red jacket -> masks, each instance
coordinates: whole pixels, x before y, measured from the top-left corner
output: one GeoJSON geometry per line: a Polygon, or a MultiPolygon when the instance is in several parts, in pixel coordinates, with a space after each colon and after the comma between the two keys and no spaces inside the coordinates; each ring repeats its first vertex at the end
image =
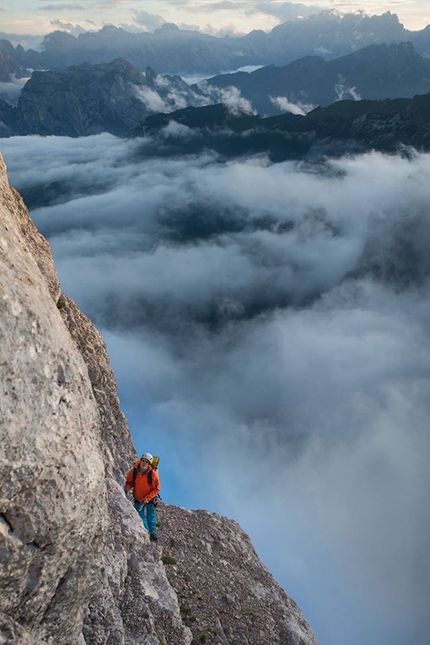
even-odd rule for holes
{"type": "Polygon", "coordinates": [[[157,471],[150,466],[147,472],[143,474],[140,471],[139,466],[140,462],[137,461],[127,475],[126,484],[126,490],[130,490],[133,489],[133,493],[136,500],[141,503],[148,503],[158,495],[161,489],[159,476],[157,471]],[[148,474],[152,471],[152,483],[150,484],[148,480],[148,474]],[[138,471],[133,485],[133,476],[135,467],[138,471]]]}

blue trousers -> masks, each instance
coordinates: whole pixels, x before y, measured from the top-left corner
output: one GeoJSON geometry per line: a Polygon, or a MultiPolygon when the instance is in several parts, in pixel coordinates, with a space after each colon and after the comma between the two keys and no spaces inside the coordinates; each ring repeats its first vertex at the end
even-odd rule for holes
{"type": "Polygon", "coordinates": [[[156,508],[151,502],[142,506],[140,511],[141,503],[135,500],[134,506],[142,520],[145,528],[150,534],[156,532],[156,508]]]}

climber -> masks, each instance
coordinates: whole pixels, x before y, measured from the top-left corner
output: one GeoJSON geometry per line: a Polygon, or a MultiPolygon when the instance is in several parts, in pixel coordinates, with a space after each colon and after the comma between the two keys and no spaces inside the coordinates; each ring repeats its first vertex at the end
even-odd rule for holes
{"type": "Polygon", "coordinates": [[[148,532],[151,541],[157,541],[158,537],[156,531],[156,508],[161,487],[158,472],[152,467],[153,457],[150,453],[144,453],[139,461],[135,462],[134,467],[129,471],[124,488],[126,495],[133,489],[134,502],[134,506],[142,520],[145,528],[148,532]]]}

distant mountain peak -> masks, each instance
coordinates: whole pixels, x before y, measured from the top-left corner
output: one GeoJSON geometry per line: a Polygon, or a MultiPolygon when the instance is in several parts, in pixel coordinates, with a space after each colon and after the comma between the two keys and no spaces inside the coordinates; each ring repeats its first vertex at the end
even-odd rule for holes
{"type": "Polygon", "coordinates": [[[154,32],[154,34],[164,34],[169,33],[176,32],[180,31],[179,27],[174,23],[165,22],[161,27],[157,28],[154,32]]]}
{"type": "Polygon", "coordinates": [[[162,31],[179,31],[179,27],[174,23],[169,22],[165,22],[159,29],[162,31]]]}

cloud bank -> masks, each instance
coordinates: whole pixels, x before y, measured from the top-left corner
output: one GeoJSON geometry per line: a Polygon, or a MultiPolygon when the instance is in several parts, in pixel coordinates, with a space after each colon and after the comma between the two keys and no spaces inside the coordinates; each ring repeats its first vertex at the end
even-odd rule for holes
{"type": "MultiPolygon", "coordinates": [[[[429,626],[430,570],[428,565],[430,458],[429,418],[430,338],[429,327],[430,155],[411,155],[410,160],[374,154],[338,160],[319,167],[292,163],[270,164],[265,157],[221,163],[214,153],[170,159],[145,156],[146,140],[127,141],[103,135],[81,139],[27,137],[5,140],[1,143],[12,183],[24,194],[38,227],[51,241],[63,288],[103,331],[118,379],[120,395],[138,450],[148,449],[163,456],[163,495],[167,502],[210,509],[237,519],[251,535],[260,555],[289,594],[298,602],[322,645],[405,645],[427,645],[429,626]]],[[[184,126],[175,136],[190,136],[184,126]]]]}
{"type": "Polygon", "coordinates": [[[142,27],[146,30],[153,33],[156,29],[161,27],[166,21],[161,15],[150,13],[146,11],[142,10],[133,10],[134,18],[134,22],[142,27]]]}
{"type": "Polygon", "coordinates": [[[0,98],[9,102],[10,104],[15,106],[18,102],[19,96],[24,85],[29,79],[27,78],[17,78],[12,74],[10,82],[0,82],[0,98]]]}
{"type": "Polygon", "coordinates": [[[283,112],[288,112],[293,114],[305,116],[309,112],[318,106],[311,104],[295,103],[289,100],[288,97],[284,97],[280,96],[276,97],[269,96],[270,100],[273,105],[277,108],[283,112]]]}

